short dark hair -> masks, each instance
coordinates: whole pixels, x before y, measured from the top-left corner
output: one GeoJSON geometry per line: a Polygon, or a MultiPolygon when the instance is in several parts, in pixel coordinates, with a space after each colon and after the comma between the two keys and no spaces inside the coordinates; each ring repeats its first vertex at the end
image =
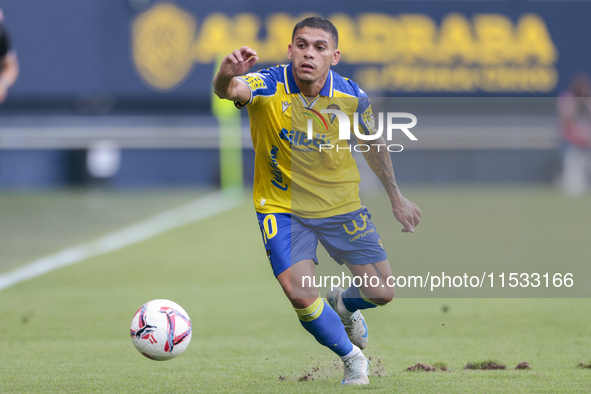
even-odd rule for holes
{"type": "Polygon", "coordinates": [[[328,19],[322,17],[316,16],[312,16],[314,17],[309,17],[302,20],[295,25],[292,35],[292,43],[294,39],[296,33],[300,28],[308,27],[317,29],[321,29],[331,34],[335,43],[335,48],[338,47],[338,32],[336,28],[328,19]]]}

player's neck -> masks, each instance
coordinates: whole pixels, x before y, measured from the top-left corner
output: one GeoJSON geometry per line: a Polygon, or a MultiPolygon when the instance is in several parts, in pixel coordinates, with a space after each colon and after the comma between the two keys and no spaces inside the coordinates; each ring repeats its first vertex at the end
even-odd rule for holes
{"type": "Polygon", "coordinates": [[[310,83],[302,81],[297,78],[294,72],[294,79],[299,90],[304,97],[313,99],[319,95],[326,82],[329,71],[326,74],[315,81],[310,83]]]}

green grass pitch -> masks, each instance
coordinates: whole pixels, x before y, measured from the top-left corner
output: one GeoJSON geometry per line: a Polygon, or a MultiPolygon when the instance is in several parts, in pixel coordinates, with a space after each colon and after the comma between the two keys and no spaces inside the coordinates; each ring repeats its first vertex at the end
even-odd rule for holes
{"type": "MultiPolygon", "coordinates": [[[[591,369],[578,368],[578,361],[591,362],[591,301],[587,298],[527,298],[527,289],[517,298],[410,298],[411,293],[400,288],[392,304],[365,312],[370,331],[370,344],[365,353],[373,359],[369,387],[340,387],[341,364],[304,331],[270,271],[253,209],[248,199],[240,208],[170,231],[145,242],[50,273],[0,292],[0,392],[63,392],[82,393],[105,392],[219,392],[254,393],[351,391],[417,393],[522,392],[526,393],[591,392],[591,369]],[[164,362],[149,361],[135,350],[129,337],[129,323],[138,306],[154,298],[168,298],[182,305],[192,318],[194,333],[189,349],[176,359],[164,362]],[[508,365],[506,370],[485,371],[463,370],[465,364],[491,360],[508,365]],[[451,372],[408,372],[404,369],[417,363],[435,364],[444,362],[451,372]],[[531,363],[531,370],[513,370],[522,360],[531,363]],[[314,380],[299,381],[306,375],[314,380]]],[[[388,252],[394,273],[423,274],[429,270],[481,272],[513,268],[518,271],[579,269],[575,281],[591,289],[589,269],[591,214],[589,197],[570,201],[548,188],[516,189],[424,189],[408,189],[405,194],[423,209],[423,221],[415,234],[403,234],[389,211],[387,199],[366,199],[388,252]]],[[[41,195],[20,199],[13,207],[25,213],[49,196],[41,195]]],[[[41,232],[27,237],[33,245],[47,243],[41,232]]],[[[80,216],[63,211],[64,220],[76,221],[80,216]]],[[[336,264],[320,253],[322,266],[336,264]]],[[[129,218],[137,221],[147,210],[129,218]]],[[[190,196],[167,201],[180,203],[190,196]]],[[[149,203],[150,209],[165,208],[149,203]]],[[[18,259],[11,254],[11,266],[18,259]]]]}

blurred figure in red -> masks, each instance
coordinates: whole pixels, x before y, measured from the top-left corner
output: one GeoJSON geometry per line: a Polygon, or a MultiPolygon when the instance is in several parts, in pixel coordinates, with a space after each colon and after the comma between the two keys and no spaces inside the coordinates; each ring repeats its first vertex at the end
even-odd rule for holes
{"type": "Polygon", "coordinates": [[[571,83],[569,89],[560,95],[557,102],[557,107],[560,120],[560,128],[562,140],[562,163],[561,186],[566,194],[575,197],[584,194],[588,185],[591,161],[591,80],[585,73],[575,77],[571,83]]]}
{"type": "Polygon", "coordinates": [[[19,71],[19,67],[16,52],[12,49],[8,33],[3,24],[3,13],[0,8],[0,105],[5,101],[7,95],[8,89],[14,85],[18,77],[19,71]]]}

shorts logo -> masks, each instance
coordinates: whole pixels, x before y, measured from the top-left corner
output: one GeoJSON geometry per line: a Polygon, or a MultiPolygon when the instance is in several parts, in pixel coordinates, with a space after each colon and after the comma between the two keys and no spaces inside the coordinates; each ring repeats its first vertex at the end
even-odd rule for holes
{"type": "Polygon", "coordinates": [[[358,232],[359,231],[364,231],[367,225],[367,216],[360,213],[360,217],[361,217],[363,221],[363,225],[361,228],[357,226],[356,220],[352,220],[353,226],[354,227],[353,232],[349,230],[346,224],[343,224],[343,227],[348,234],[352,235],[358,232]]]}
{"type": "Polygon", "coordinates": [[[378,239],[378,241],[377,241],[379,245],[380,245],[383,250],[385,250],[383,246],[383,244],[381,240],[382,239],[378,239]]]}

